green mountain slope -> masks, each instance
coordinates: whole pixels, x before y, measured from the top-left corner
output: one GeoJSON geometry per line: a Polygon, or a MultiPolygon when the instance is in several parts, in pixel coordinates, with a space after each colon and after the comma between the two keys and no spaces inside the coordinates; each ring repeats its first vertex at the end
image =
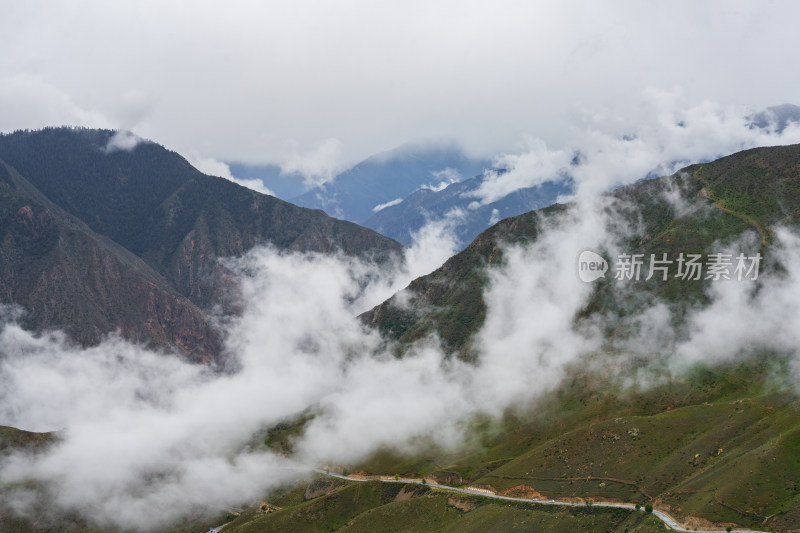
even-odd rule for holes
{"type": "MultiPolygon", "coordinates": [[[[677,375],[650,360],[626,360],[624,367],[605,372],[602,365],[571,365],[556,390],[539,398],[533,406],[510,408],[501,421],[479,421],[469,441],[454,449],[432,448],[409,457],[386,449],[347,470],[371,474],[423,477],[453,486],[482,486],[503,494],[536,492],[548,498],[651,503],[693,529],[741,527],[771,531],[794,531],[800,523],[800,402],[785,355],[763,352],[737,362],[708,366],[699,364],[677,375]],[[655,373],[646,385],[637,385],[640,369],[655,373]]],[[[612,192],[608,206],[616,219],[640,230],[622,240],[631,253],[706,253],[749,233],[754,237],[753,250],[765,255],[764,269],[771,268],[774,225],[797,226],[800,203],[800,145],[749,150],[710,163],[689,167],[673,176],[642,182],[612,192]]],[[[403,296],[396,296],[362,317],[404,345],[436,332],[448,349],[469,360],[478,357],[471,340],[485,320],[486,308],[482,295],[488,281],[487,268],[502,263],[506,244],[535,242],[544,224],[568,220],[568,206],[555,206],[502,221],[479,236],[469,247],[429,275],[413,281],[403,296]]],[[[624,320],[658,300],[670,306],[679,321],[682,310],[707,303],[707,282],[634,283],[624,289],[610,279],[596,282],[591,298],[576,320],[602,312],[624,320]]],[[[424,498],[405,500],[407,518],[431,512],[444,519],[450,511],[444,507],[432,511],[424,498]]],[[[366,514],[340,503],[354,514],[353,526],[370,516],[396,516],[389,502],[366,514]]],[[[611,531],[613,526],[580,526],[576,529],[611,531]]],[[[610,339],[621,333],[613,329],[606,332],[610,339]]],[[[266,525],[273,513],[260,518],[266,525]]],[[[422,530],[446,529],[439,525],[422,530]]]]}
{"type": "MultiPolygon", "coordinates": [[[[613,192],[609,197],[617,219],[641,226],[641,230],[626,242],[629,253],[667,253],[675,258],[681,252],[706,254],[714,243],[729,242],[748,230],[755,231],[762,237],[765,255],[769,250],[770,227],[776,224],[793,225],[800,219],[800,145],[747,150],[707,164],[691,166],[670,177],[640,182],[613,192]],[[667,195],[679,191],[681,201],[694,204],[697,208],[688,213],[680,213],[667,195]]],[[[465,359],[474,356],[470,350],[471,337],[483,323],[486,310],[482,293],[487,281],[486,266],[501,264],[504,245],[535,242],[543,220],[557,224],[568,207],[555,206],[503,220],[477,237],[466,249],[450,259],[439,269],[412,282],[402,295],[397,295],[362,316],[365,321],[377,327],[386,335],[404,342],[411,342],[434,332],[438,334],[447,349],[460,352],[465,359]]],[[[682,306],[704,301],[706,282],[688,283],[671,277],[667,282],[656,284],[634,284],[634,290],[648,295],[639,299],[642,305],[648,305],[654,296],[682,306]]],[[[612,279],[597,282],[597,289],[584,313],[621,305],[612,298],[619,288],[612,279]]],[[[637,308],[617,309],[622,314],[634,314],[637,308]]]]}

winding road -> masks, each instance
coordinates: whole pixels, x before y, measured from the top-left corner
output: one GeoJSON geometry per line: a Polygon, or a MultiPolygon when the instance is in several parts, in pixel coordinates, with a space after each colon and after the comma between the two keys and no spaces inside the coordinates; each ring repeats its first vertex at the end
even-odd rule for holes
{"type": "MultiPolygon", "coordinates": [[[[433,488],[500,500],[529,503],[575,507],[584,507],[586,503],[581,503],[553,500],[519,498],[499,495],[481,489],[461,488],[433,483],[426,483],[411,479],[379,479],[385,483],[394,483],[424,485],[433,488]]],[[[652,514],[661,520],[670,528],[677,531],[688,532],[700,531],[712,533],[726,533],[727,530],[705,530],[687,529],[680,524],[672,517],[665,512],[653,509],[652,514]]],[[[592,507],[601,507],[616,508],[637,511],[635,504],[619,503],[599,503],[591,503],[592,507]]],[[[351,477],[316,469],[313,471],[327,476],[355,482],[373,481],[371,479],[351,477]]],[[[731,533],[764,533],[757,530],[743,529],[733,529],[731,533]]],[[[639,511],[646,512],[640,507],[639,511]]]]}

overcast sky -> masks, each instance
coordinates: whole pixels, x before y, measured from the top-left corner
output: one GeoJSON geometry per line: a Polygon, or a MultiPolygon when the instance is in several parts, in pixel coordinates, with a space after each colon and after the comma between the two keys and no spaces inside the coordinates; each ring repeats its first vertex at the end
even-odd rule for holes
{"type": "Polygon", "coordinates": [[[126,128],[191,157],[258,163],[274,162],[290,168],[323,173],[417,138],[455,138],[478,156],[517,151],[528,136],[555,146],[570,141],[577,118],[630,112],[642,95],[662,91],[680,95],[681,105],[692,106],[708,100],[724,105],[766,106],[788,102],[800,103],[800,71],[793,61],[800,44],[796,25],[800,17],[800,2],[475,2],[463,1],[210,2],[86,1],[52,2],[5,0],[0,25],[0,131],[64,124],[126,128]]]}

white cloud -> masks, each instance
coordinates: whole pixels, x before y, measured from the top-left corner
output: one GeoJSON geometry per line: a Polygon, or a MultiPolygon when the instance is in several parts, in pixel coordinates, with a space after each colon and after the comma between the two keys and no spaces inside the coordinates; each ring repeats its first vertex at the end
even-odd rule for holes
{"type": "Polygon", "coordinates": [[[372,211],[377,213],[378,212],[388,207],[389,207],[400,204],[403,200],[403,198],[398,198],[382,204],[379,204],[374,207],[373,207],[372,211]]]}
{"type": "Polygon", "coordinates": [[[750,128],[749,117],[754,111],[753,107],[727,106],[710,101],[689,106],[681,90],[665,91],[647,90],[637,99],[630,100],[628,108],[616,110],[610,113],[585,115],[574,122],[572,140],[557,148],[551,148],[541,139],[529,139],[529,147],[517,154],[507,154],[496,158],[495,166],[508,172],[488,172],[484,181],[478,189],[466,195],[477,198],[476,207],[496,201],[516,190],[566,178],[573,178],[577,196],[592,197],[616,186],[625,185],[646,177],[668,175],[689,164],[712,160],[731,153],[753,147],[800,143],[800,124],[795,123],[779,134],[768,129],[750,128]]]}
{"type": "Polygon", "coordinates": [[[342,144],[338,139],[328,138],[317,144],[312,150],[305,152],[300,152],[296,141],[291,141],[289,153],[280,162],[282,173],[290,174],[294,173],[302,175],[309,187],[316,186],[331,180],[339,171],[343,170],[340,159],[342,144]]]}
{"type": "Polygon", "coordinates": [[[670,2],[641,6],[618,0],[597,5],[580,2],[523,2],[513,0],[465,5],[456,1],[329,4],[303,1],[288,3],[242,1],[232,6],[203,3],[190,6],[191,25],[184,24],[188,6],[161,2],[101,2],[94,0],[80,5],[23,3],[7,11],[0,22],[2,109],[0,131],[59,124],[94,125],[105,116],[104,126],[130,129],[184,153],[196,151],[219,160],[283,164],[323,178],[331,163],[286,161],[292,139],[303,156],[335,138],[342,144],[338,154],[330,157],[337,169],[421,136],[450,136],[484,157],[510,151],[525,135],[544,140],[549,147],[563,146],[572,136],[570,116],[578,110],[608,115],[635,106],[631,101],[649,86],[663,90],[682,85],[689,108],[710,98],[725,105],[745,103],[761,106],[800,101],[800,72],[785,66],[785,51],[799,48],[795,26],[800,7],[792,3],[670,2]]]}
{"type": "Polygon", "coordinates": [[[63,125],[84,125],[90,127],[111,127],[113,122],[97,110],[80,106],[68,93],[43,79],[38,75],[26,72],[17,73],[7,73],[0,77],[0,105],[4,110],[3,117],[0,121],[0,127],[4,130],[41,128],[46,126],[63,125]]]}
{"type": "Polygon", "coordinates": [[[480,198],[480,203],[484,205],[501,199],[516,190],[527,187],[531,187],[549,181],[563,179],[566,175],[561,175],[568,167],[573,155],[563,149],[555,150],[548,149],[545,143],[538,139],[530,139],[530,150],[520,154],[507,154],[499,157],[495,162],[495,166],[508,172],[498,172],[490,171],[485,174],[484,179],[479,188],[466,194],[466,196],[480,198]]]}
{"type": "Polygon", "coordinates": [[[260,193],[274,196],[274,193],[267,188],[260,179],[240,179],[236,178],[231,174],[230,167],[225,163],[209,157],[203,157],[196,154],[193,154],[188,157],[189,162],[196,168],[207,175],[221,177],[240,185],[260,193]]]}
{"type": "Polygon", "coordinates": [[[422,185],[421,189],[430,190],[434,192],[438,192],[445,189],[448,186],[454,183],[461,181],[462,177],[457,169],[449,168],[449,167],[442,170],[431,172],[434,177],[440,180],[438,183],[422,185]]]}
{"type": "MultiPolygon", "coordinates": [[[[773,249],[780,264],[786,268],[786,272],[763,272],[763,264],[759,283],[735,280],[721,280],[711,284],[710,293],[712,304],[694,314],[689,324],[690,337],[676,346],[676,356],[673,360],[673,365],[677,370],[698,361],[709,363],[727,362],[762,349],[766,349],[794,355],[796,369],[800,360],[797,356],[800,349],[800,246],[800,235],[783,228],[775,230],[776,241],[773,249]]],[[[742,251],[752,256],[758,251],[760,242],[754,234],[749,240],[745,239],[734,244],[728,251],[735,256],[742,251]]]]}
{"type": "Polygon", "coordinates": [[[105,147],[105,152],[110,153],[116,151],[132,151],[139,144],[145,141],[132,132],[125,130],[118,130],[110,137],[105,147]]]}

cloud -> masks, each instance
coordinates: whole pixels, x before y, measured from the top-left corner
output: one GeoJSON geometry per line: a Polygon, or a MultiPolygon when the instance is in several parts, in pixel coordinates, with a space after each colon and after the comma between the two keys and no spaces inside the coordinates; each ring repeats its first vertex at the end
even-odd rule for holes
{"type": "Polygon", "coordinates": [[[431,172],[434,177],[440,180],[438,183],[432,184],[427,184],[422,186],[421,189],[426,190],[430,190],[434,192],[438,192],[445,189],[448,186],[454,183],[461,181],[462,177],[457,169],[449,168],[449,167],[442,170],[431,172]]]}
{"type": "Polygon", "coordinates": [[[378,212],[388,207],[389,207],[400,204],[403,200],[403,198],[398,198],[382,204],[379,204],[374,207],[373,207],[372,211],[377,213],[378,212]]]}
{"type": "Polygon", "coordinates": [[[38,128],[56,125],[81,125],[104,128],[112,127],[112,121],[99,111],[79,105],[68,93],[34,73],[21,72],[17,73],[7,73],[0,77],[0,105],[4,110],[1,128],[5,130],[38,128]]]}
{"type": "Polygon", "coordinates": [[[500,213],[498,209],[494,208],[493,208],[490,215],[489,224],[491,226],[499,222],[500,218],[500,213]]]}
{"type": "MultiPolygon", "coordinates": [[[[768,350],[794,356],[795,368],[800,360],[797,356],[800,349],[800,262],[800,235],[785,228],[775,228],[774,257],[785,271],[763,272],[759,273],[759,283],[743,282],[733,279],[714,282],[708,291],[713,303],[692,315],[689,325],[690,336],[676,346],[673,366],[678,370],[699,361],[712,364],[731,361],[754,353],[759,350],[768,350]]],[[[748,255],[755,255],[759,248],[759,238],[750,234],[725,251],[735,254],[746,251],[748,255]]]]}
{"type": "Polygon", "coordinates": [[[465,196],[479,198],[482,206],[499,200],[518,189],[536,186],[548,181],[556,181],[567,177],[566,171],[573,157],[571,153],[561,150],[549,150],[544,142],[539,139],[529,139],[530,149],[522,154],[508,154],[498,157],[495,162],[496,167],[508,171],[504,172],[488,171],[478,189],[465,193],[465,196]]]}
{"type": "Polygon", "coordinates": [[[110,153],[116,151],[131,151],[136,148],[136,146],[145,141],[132,132],[125,130],[118,130],[110,137],[105,147],[105,152],[110,153]]]}
{"type": "MultiPolygon", "coordinates": [[[[230,7],[206,3],[191,6],[193,24],[185,25],[185,5],[154,2],[101,2],[94,0],[76,6],[24,3],[5,13],[0,26],[2,84],[4,94],[0,131],[62,124],[97,125],[96,117],[110,117],[103,126],[132,129],[184,153],[196,151],[219,160],[283,164],[292,139],[302,155],[333,138],[342,144],[334,166],[346,167],[369,156],[422,136],[451,137],[483,157],[510,152],[526,136],[543,140],[550,147],[563,146],[572,137],[571,118],[578,111],[609,116],[635,106],[636,95],[652,86],[664,91],[682,85],[689,108],[711,98],[725,105],[748,103],[761,107],[800,100],[800,72],[785,66],[785,51],[799,47],[793,22],[800,16],[800,7],[792,3],[671,2],[645,7],[614,1],[595,6],[584,2],[525,2],[506,0],[491,4],[443,2],[378,3],[363,1],[326,5],[311,2],[267,3],[244,1],[230,7]],[[62,96],[55,99],[8,83],[17,78],[36,78],[62,96]],[[146,120],[135,126],[124,121],[137,119],[136,109],[146,109],[146,120]]],[[[325,165],[304,165],[309,175],[323,178],[325,165]]]]}
{"type": "Polygon", "coordinates": [[[341,165],[340,156],[342,144],[339,140],[331,138],[318,143],[312,150],[304,152],[298,151],[298,143],[294,141],[290,142],[290,150],[280,163],[282,173],[302,175],[308,187],[318,186],[330,180],[340,171],[344,169],[341,165]]]}
{"type": "Polygon", "coordinates": [[[538,185],[547,181],[574,180],[576,195],[591,197],[618,186],[629,184],[642,178],[669,175],[689,164],[708,161],[743,149],[800,142],[800,123],[793,123],[778,133],[772,128],[751,128],[752,107],[726,106],[710,101],[688,106],[681,90],[665,91],[647,90],[627,109],[608,114],[585,115],[575,122],[571,141],[557,148],[551,148],[541,139],[529,139],[527,148],[520,153],[498,156],[494,165],[506,172],[488,172],[481,186],[466,195],[477,199],[476,207],[494,202],[519,189],[538,185]]]}
{"type": "Polygon", "coordinates": [[[112,337],[96,348],[83,349],[70,346],[60,333],[37,337],[8,322],[0,332],[0,421],[31,430],[63,429],[63,440],[44,456],[5,458],[1,472],[3,483],[31,479],[45,483],[53,502],[62,509],[77,509],[97,522],[141,529],[160,527],[198,505],[214,509],[253,498],[319,464],[355,461],[381,446],[390,445],[407,451],[416,450],[420,440],[448,445],[457,444],[472,413],[499,413],[512,402],[533,397],[555,385],[562,366],[593,346],[571,331],[570,322],[587,290],[552,259],[602,231],[589,221],[554,233],[532,249],[509,249],[507,267],[491,272],[487,325],[480,337],[486,358],[476,367],[442,355],[434,338],[420,343],[399,360],[376,332],[365,328],[356,316],[407,284],[412,279],[438,266],[454,250],[444,223],[426,226],[404,260],[387,274],[353,258],[280,253],[268,248],[255,249],[240,260],[229,260],[229,266],[241,274],[245,313],[230,325],[227,348],[237,359],[239,371],[221,375],[112,337]],[[307,411],[317,414],[297,443],[298,455],[291,461],[250,445],[258,431],[307,411]],[[567,236],[578,227],[588,232],[567,236]],[[558,297],[561,291],[570,291],[570,298],[558,297]]]}
{"type": "MultiPolygon", "coordinates": [[[[63,430],[63,440],[44,456],[17,455],[0,459],[1,482],[34,478],[45,485],[50,503],[63,510],[77,509],[96,523],[145,530],[161,527],[200,505],[213,512],[237,502],[246,501],[309,472],[309,468],[329,458],[342,460],[417,427],[419,420],[409,415],[366,433],[360,431],[392,401],[386,394],[403,384],[440,379],[427,373],[439,366],[438,351],[433,350],[401,362],[385,351],[379,335],[366,329],[355,316],[391,295],[414,278],[439,265],[453,249],[442,245],[441,235],[433,232],[408,251],[408,257],[388,272],[376,270],[377,266],[346,257],[280,253],[269,248],[255,249],[240,260],[229,260],[229,266],[242,276],[241,292],[247,304],[245,313],[230,325],[228,349],[236,359],[240,370],[223,374],[136,346],[112,335],[98,347],[85,349],[72,346],[60,332],[37,337],[16,325],[17,311],[2,310],[5,322],[0,328],[0,423],[37,431],[63,430]],[[254,434],[309,409],[320,415],[301,446],[305,454],[291,461],[260,448],[254,434]],[[381,383],[385,386],[371,413],[350,412],[350,401],[366,399],[381,383]],[[359,446],[338,450],[337,443],[356,438],[359,446]],[[359,428],[359,434],[345,434],[348,427],[359,428]],[[312,436],[322,427],[326,438],[312,436]]],[[[412,400],[422,409],[422,397],[412,398],[413,388],[396,397],[407,405],[412,400]]],[[[440,393],[436,381],[427,395],[432,399],[440,393]]],[[[443,405],[431,420],[439,420],[446,410],[443,405]]],[[[398,413],[405,410],[402,404],[392,407],[398,413]]]]}
{"type": "Polygon", "coordinates": [[[224,178],[237,184],[263,194],[275,196],[273,192],[266,187],[260,179],[243,179],[235,178],[231,173],[230,167],[225,163],[209,157],[203,157],[197,154],[193,154],[188,157],[189,162],[196,168],[205,174],[224,178]]]}

